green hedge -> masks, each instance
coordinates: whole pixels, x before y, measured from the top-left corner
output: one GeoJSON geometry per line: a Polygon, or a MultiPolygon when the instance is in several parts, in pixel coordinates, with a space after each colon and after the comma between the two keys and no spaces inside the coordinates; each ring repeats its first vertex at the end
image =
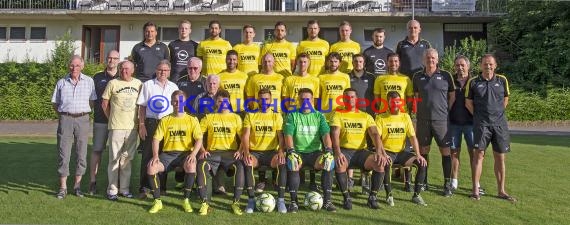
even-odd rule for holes
{"type": "Polygon", "coordinates": [[[542,121],[565,120],[570,120],[570,89],[554,88],[546,89],[546,97],[536,92],[530,92],[525,90],[517,89],[511,90],[511,94],[509,100],[509,104],[507,108],[507,116],[510,121],[542,121]]]}

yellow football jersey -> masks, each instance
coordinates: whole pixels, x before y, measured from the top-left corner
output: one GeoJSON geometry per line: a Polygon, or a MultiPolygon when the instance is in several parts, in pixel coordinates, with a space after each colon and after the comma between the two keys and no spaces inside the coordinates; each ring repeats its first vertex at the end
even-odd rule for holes
{"type": "MultiPolygon", "coordinates": [[[[380,96],[381,100],[376,101],[379,102],[378,111],[382,112],[383,111],[388,111],[387,104],[386,106],[383,104],[387,103],[387,93],[390,91],[396,91],[400,94],[401,98],[405,100],[407,96],[413,96],[413,88],[411,79],[407,75],[399,74],[387,74],[378,76],[375,80],[374,85],[374,92],[373,90],[375,96],[380,96]]],[[[403,109],[406,109],[405,105],[403,109]]]]}
{"type": "Polygon", "coordinates": [[[276,41],[265,43],[262,48],[259,61],[261,66],[263,56],[267,53],[273,54],[275,60],[274,69],[275,72],[280,74],[285,77],[292,75],[291,61],[294,61],[296,57],[296,52],[295,48],[293,44],[286,40],[282,40],[281,42],[274,42],[276,41]]]}
{"type": "Polygon", "coordinates": [[[208,114],[201,120],[200,125],[203,132],[207,134],[206,150],[210,151],[229,150],[238,150],[237,140],[237,136],[241,135],[242,127],[242,121],[239,115],[232,113],[211,113],[213,114],[208,114]]]}
{"type": "Polygon", "coordinates": [[[286,78],[285,79],[282,91],[282,97],[293,99],[296,103],[297,106],[300,106],[300,102],[298,102],[298,91],[302,88],[307,88],[313,90],[313,96],[318,97],[320,94],[320,82],[318,77],[312,76],[307,76],[303,77],[298,75],[294,75],[286,78]]]}
{"type": "Polygon", "coordinates": [[[162,118],[157,128],[153,138],[157,140],[164,140],[162,152],[181,151],[194,151],[193,147],[196,139],[202,139],[203,135],[200,125],[197,118],[187,114],[182,115],[184,116],[178,117],[172,115],[168,115],[162,118]]]}
{"type": "Polygon", "coordinates": [[[413,126],[412,121],[410,117],[407,113],[400,113],[396,115],[393,115],[389,113],[384,113],[376,116],[376,120],[375,120],[379,133],[381,137],[384,149],[391,152],[397,153],[403,151],[405,145],[405,141],[407,137],[415,136],[415,130],[413,126]]]}
{"type": "Polygon", "coordinates": [[[352,71],[353,67],[352,63],[353,55],[360,54],[361,50],[360,44],[354,41],[350,40],[346,41],[341,41],[334,43],[331,47],[329,52],[336,52],[340,54],[342,58],[340,67],[339,69],[341,72],[348,73],[352,71]]]}
{"type": "Polygon", "coordinates": [[[234,46],[233,49],[238,52],[238,70],[239,70],[249,75],[253,75],[258,73],[258,66],[260,62],[260,46],[254,42],[248,45],[241,43],[234,46]]]}
{"type": "Polygon", "coordinates": [[[367,149],[366,132],[368,128],[373,127],[377,127],[373,119],[370,115],[365,112],[359,111],[358,112],[352,111],[348,112],[335,112],[332,117],[330,124],[330,126],[335,126],[340,128],[340,135],[339,137],[340,147],[343,148],[358,150],[363,150],[367,149]]]}
{"type": "Polygon", "coordinates": [[[246,85],[246,96],[250,97],[252,96],[256,99],[258,99],[258,94],[259,90],[265,88],[270,90],[273,100],[271,104],[275,103],[275,99],[277,103],[276,109],[280,112],[281,106],[280,107],[281,101],[280,101],[282,93],[281,94],[283,83],[283,76],[276,73],[274,73],[269,75],[265,74],[257,74],[251,77],[248,81],[246,85]]]}
{"type": "Polygon", "coordinates": [[[265,113],[259,112],[254,113],[248,113],[245,117],[243,127],[246,128],[250,128],[250,134],[249,138],[250,150],[261,151],[271,150],[275,150],[279,147],[278,132],[282,130],[283,118],[281,114],[277,113],[269,112],[265,113]]]}
{"type": "Polygon", "coordinates": [[[230,102],[232,106],[233,112],[242,111],[244,110],[244,97],[247,78],[248,80],[248,75],[240,70],[236,70],[234,73],[230,73],[225,70],[222,73],[218,74],[220,78],[220,88],[227,90],[230,94],[230,102]],[[239,99],[239,104],[237,103],[239,99]]]}
{"type": "Polygon", "coordinates": [[[221,72],[226,68],[226,64],[225,60],[227,51],[231,50],[232,48],[231,44],[227,41],[220,38],[215,40],[207,39],[199,43],[197,52],[197,56],[202,57],[203,63],[202,75],[217,74],[221,72]]]}
{"type": "Polygon", "coordinates": [[[326,40],[318,39],[317,40],[311,41],[307,40],[301,41],[297,47],[297,54],[305,53],[309,56],[310,60],[310,64],[308,70],[309,74],[317,76],[325,71],[325,65],[326,57],[329,52],[329,44],[326,40]]]}
{"type": "MultiPolygon", "coordinates": [[[[344,73],[338,71],[332,74],[323,74],[319,76],[320,82],[320,93],[321,107],[320,109],[324,111],[334,110],[340,105],[336,102],[338,97],[343,95],[343,92],[345,89],[350,87],[350,79],[348,75],[344,73]]],[[[341,98],[337,100],[343,102],[341,98]]]]}

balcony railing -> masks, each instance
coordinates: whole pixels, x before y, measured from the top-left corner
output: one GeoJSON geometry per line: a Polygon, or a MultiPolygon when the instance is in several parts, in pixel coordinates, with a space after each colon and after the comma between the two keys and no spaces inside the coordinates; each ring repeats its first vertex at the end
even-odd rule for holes
{"type": "Polygon", "coordinates": [[[0,10],[40,9],[45,10],[110,10],[133,11],[235,11],[258,12],[312,12],[316,13],[329,12],[412,12],[410,11],[439,13],[446,12],[476,12],[482,14],[506,13],[507,0],[482,0],[464,1],[434,0],[340,0],[0,0],[0,10]]]}

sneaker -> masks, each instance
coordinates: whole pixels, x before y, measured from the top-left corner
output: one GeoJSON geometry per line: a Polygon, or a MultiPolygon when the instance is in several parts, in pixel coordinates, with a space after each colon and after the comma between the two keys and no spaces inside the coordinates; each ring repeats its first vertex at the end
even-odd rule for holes
{"type": "Polygon", "coordinates": [[[265,187],[265,182],[260,182],[256,184],[255,187],[255,191],[256,193],[260,193],[264,191],[265,187]]]}
{"type": "Polygon", "coordinates": [[[283,213],[287,213],[287,208],[285,204],[285,202],[283,198],[278,198],[277,205],[278,212],[283,213]]]}
{"type": "Polygon", "coordinates": [[[297,203],[293,202],[291,202],[291,204],[289,206],[287,211],[291,213],[297,213],[299,209],[297,203]]]}
{"type": "Polygon", "coordinates": [[[336,208],[332,202],[333,201],[328,200],[330,201],[325,202],[323,206],[323,210],[324,209],[327,211],[332,212],[336,212],[336,208]]]}
{"type": "Polygon", "coordinates": [[[389,195],[386,199],[387,204],[392,207],[396,204],[394,204],[394,200],[393,196],[390,195],[390,197],[389,195]]]}
{"type": "Polygon", "coordinates": [[[346,198],[343,202],[343,208],[347,210],[351,210],[352,208],[352,199],[350,198],[346,198]]]}
{"type": "Polygon", "coordinates": [[[84,193],[79,189],[81,188],[75,188],[74,191],[74,195],[78,197],[82,198],[84,197],[84,193]]]}
{"type": "Polygon", "coordinates": [[[405,192],[413,192],[413,190],[412,186],[410,182],[405,182],[404,189],[405,192]]]}
{"type": "Polygon", "coordinates": [[[422,206],[427,206],[427,205],[423,199],[418,193],[416,196],[415,194],[412,198],[412,202],[422,206]]]}
{"type": "Polygon", "coordinates": [[[380,208],[377,201],[377,197],[373,195],[372,195],[368,197],[367,205],[372,209],[378,209],[380,208]]]}
{"type": "Polygon", "coordinates": [[[153,205],[149,210],[148,212],[151,213],[156,213],[162,209],[163,208],[162,201],[159,199],[155,199],[153,205]]]}
{"type": "Polygon", "coordinates": [[[191,206],[188,198],[186,198],[183,200],[183,204],[182,205],[185,212],[189,213],[193,212],[193,210],[191,206]]]}
{"type": "Polygon", "coordinates": [[[232,202],[231,208],[234,214],[238,215],[242,215],[243,213],[240,207],[239,202],[234,202],[233,204],[232,202]]]}
{"type": "Polygon", "coordinates": [[[451,185],[448,183],[449,184],[444,184],[444,188],[443,195],[445,197],[451,197],[453,194],[451,185]]]}
{"type": "Polygon", "coordinates": [[[224,186],[219,186],[218,188],[213,191],[213,194],[221,195],[225,195],[226,193],[226,191],[224,186]]]}
{"type": "Polygon", "coordinates": [[[107,195],[107,199],[111,201],[117,201],[118,199],[118,195],[107,195]]]}
{"type": "Polygon", "coordinates": [[[251,198],[249,198],[247,204],[245,212],[249,214],[254,212],[254,211],[256,204],[255,199],[251,198]]]}
{"type": "Polygon", "coordinates": [[[128,192],[124,193],[120,193],[119,196],[121,197],[128,198],[132,198],[134,197],[132,193],[128,192]]]}
{"type": "Polygon", "coordinates": [[[348,190],[352,192],[354,187],[354,185],[355,183],[353,178],[348,178],[348,183],[347,181],[348,186],[348,190]]]}
{"type": "Polygon", "coordinates": [[[320,194],[320,185],[319,187],[316,183],[312,183],[309,185],[309,189],[312,191],[319,192],[320,194]]]}
{"type": "Polygon", "coordinates": [[[481,187],[479,187],[479,195],[485,195],[486,194],[485,190],[481,187]]]}
{"type": "Polygon", "coordinates": [[[199,210],[199,215],[200,215],[204,216],[208,214],[209,210],[209,204],[207,202],[203,202],[202,201],[201,206],[199,210]]]}
{"type": "Polygon", "coordinates": [[[67,193],[67,189],[61,188],[60,188],[56,194],[56,198],[59,199],[64,199],[66,197],[67,193]]]}
{"type": "Polygon", "coordinates": [[[95,195],[97,193],[96,182],[90,182],[89,189],[88,193],[90,194],[88,195],[95,195]]]}

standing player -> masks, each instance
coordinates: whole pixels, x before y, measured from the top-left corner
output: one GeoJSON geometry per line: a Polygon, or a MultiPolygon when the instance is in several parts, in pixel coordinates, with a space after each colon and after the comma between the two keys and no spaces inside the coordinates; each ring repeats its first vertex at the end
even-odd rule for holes
{"type": "MultiPolygon", "coordinates": [[[[403,101],[406,102],[409,98],[413,97],[413,88],[411,79],[407,76],[399,73],[400,63],[398,54],[394,53],[390,53],[387,57],[388,65],[387,70],[388,68],[387,74],[377,77],[374,83],[374,96],[378,99],[384,99],[387,95],[389,91],[396,91],[400,96],[404,96],[403,101]]],[[[388,109],[387,101],[379,101],[379,106],[375,109],[376,113],[380,114],[386,112],[388,109]]]]}
{"type": "Polygon", "coordinates": [[[397,43],[396,52],[400,57],[402,65],[401,68],[401,72],[411,78],[412,78],[415,73],[421,71],[423,67],[422,64],[422,60],[424,52],[431,47],[430,43],[423,39],[421,39],[419,35],[421,31],[420,23],[416,20],[411,20],[407,23],[408,35],[405,39],[397,43]]]}
{"type": "Polygon", "coordinates": [[[353,68],[352,62],[353,56],[360,53],[361,49],[360,44],[352,40],[351,39],[351,35],[352,29],[351,24],[347,21],[342,21],[339,26],[339,32],[340,40],[332,45],[329,52],[336,52],[340,54],[342,58],[341,64],[339,70],[344,73],[349,73],[353,68]]]}
{"type": "Polygon", "coordinates": [[[217,74],[221,72],[225,69],[225,57],[228,51],[232,49],[232,47],[230,43],[220,37],[221,29],[220,21],[214,20],[209,22],[209,27],[210,37],[207,39],[199,43],[197,52],[197,56],[201,58],[205,64],[205,68],[202,72],[202,75],[217,74]]]}
{"type": "MultiPolygon", "coordinates": [[[[285,77],[292,75],[292,69],[295,65],[296,51],[294,45],[285,39],[287,34],[287,30],[286,25],[280,21],[275,24],[274,31],[274,35],[273,40],[264,44],[260,55],[262,57],[268,53],[272,54],[274,58],[275,64],[275,72],[285,77]]],[[[260,66],[262,62],[260,59],[260,66]]]]}
{"type": "Polygon", "coordinates": [[[385,74],[387,69],[386,67],[387,55],[394,52],[392,50],[384,46],[385,34],[385,28],[376,28],[373,32],[372,36],[373,44],[362,52],[366,59],[366,71],[375,75],[380,75],[385,74]]]}
{"type": "Polygon", "coordinates": [[[255,207],[254,192],[254,182],[253,169],[262,166],[269,167],[277,169],[278,177],[277,181],[278,185],[278,195],[277,208],[280,213],[287,213],[284,198],[287,172],[285,168],[285,162],[282,127],[283,123],[283,117],[272,109],[264,107],[271,105],[271,92],[267,89],[262,89],[258,91],[258,100],[262,106],[259,110],[253,113],[249,113],[245,116],[242,134],[242,143],[243,159],[245,163],[245,184],[247,188],[249,200],[246,209],[246,213],[252,213],[255,207]]]}
{"type": "MultiPolygon", "coordinates": [[[[322,103],[319,109],[321,112],[331,112],[335,110],[339,105],[340,101],[336,101],[338,97],[342,96],[344,90],[350,87],[350,79],[348,75],[339,71],[338,71],[340,64],[341,58],[339,54],[335,52],[331,52],[327,57],[327,72],[319,76],[320,81],[321,97],[320,99],[322,103]]],[[[326,114],[330,116],[330,113],[326,114]]]]}
{"type": "Polygon", "coordinates": [[[344,90],[343,98],[345,108],[341,111],[335,112],[330,123],[331,129],[331,138],[336,161],[336,178],[341,192],[343,196],[343,208],[348,210],[352,209],[352,201],[348,187],[347,168],[355,168],[369,171],[372,170],[372,187],[369,193],[368,202],[369,207],[375,209],[379,208],[376,197],[378,191],[384,176],[384,166],[390,163],[387,161],[388,157],[383,149],[376,125],[371,115],[357,109],[357,90],[350,88],[344,90]],[[376,148],[374,152],[368,150],[366,138],[367,133],[373,141],[376,148]]]}
{"type": "MultiPolygon", "coordinates": [[[[249,76],[244,72],[236,68],[239,67],[239,53],[235,50],[229,50],[226,56],[226,70],[225,70],[219,74],[220,80],[220,85],[222,89],[226,90],[230,93],[232,110],[234,112],[238,112],[243,111],[244,107],[244,98],[246,82],[249,76]]],[[[257,61],[255,65],[257,68],[257,61]]]]}
{"type": "Polygon", "coordinates": [[[295,214],[298,210],[298,201],[297,194],[299,187],[300,180],[299,171],[302,167],[318,170],[323,170],[321,176],[321,184],[324,191],[324,201],[323,208],[328,211],[337,211],[331,200],[332,188],[332,181],[334,158],[331,147],[330,128],[323,115],[312,107],[314,97],[312,91],[306,88],[302,88],[299,92],[299,97],[298,101],[302,102],[301,108],[294,112],[287,114],[283,130],[285,139],[285,144],[287,151],[287,178],[289,190],[291,197],[291,203],[287,211],[295,214]],[[323,143],[325,147],[325,152],[321,151],[323,143]]]}
{"type": "MultiPolygon", "coordinates": [[[[437,68],[438,60],[438,52],[434,49],[428,49],[424,54],[424,62],[425,70],[415,73],[413,80],[413,89],[415,98],[420,99],[417,109],[417,135],[421,153],[424,158],[429,161],[428,156],[432,139],[434,137],[441,153],[444,179],[444,190],[443,195],[449,197],[453,194],[451,186],[451,173],[450,138],[448,130],[448,112],[451,108],[455,100],[455,88],[452,76],[447,72],[437,68]]],[[[427,174],[424,183],[427,188],[427,174]]]]}
{"type": "Polygon", "coordinates": [[[196,51],[199,44],[190,39],[191,31],[191,25],[190,21],[186,20],[182,20],[179,24],[178,29],[179,39],[176,40],[169,43],[168,48],[170,53],[170,57],[172,68],[170,78],[171,81],[175,83],[179,80],[179,78],[187,74],[188,74],[187,68],[188,62],[190,58],[196,56],[196,51]]]}
{"type": "Polygon", "coordinates": [[[106,149],[108,134],[108,119],[105,115],[102,108],[102,95],[109,81],[115,79],[118,73],[119,51],[113,50],[108,53],[106,66],[105,70],[94,75],[93,79],[94,81],[97,98],[94,102],[93,137],[93,150],[91,154],[90,167],[90,177],[89,194],[93,195],[97,192],[96,183],[96,178],[103,150],[106,149]]]}
{"type": "MultiPolygon", "coordinates": [[[[197,160],[197,155],[202,145],[202,132],[197,118],[187,114],[183,111],[183,106],[179,107],[186,99],[183,91],[177,90],[171,94],[171,104],[173,109],[173,113],[161,119],[152,141],[152,157],[148,165],[147,176],[153,191],[154,202],[153,206],[149,209],[149,213],[156,213],[163,208],[160,196],[160,180],[156,174],[165,174],[180,166],[184,168],[185,176],[183,207],[185,212],[192,212],[193,210],[189,202],[190,194],[195,181],[197,160]],[[162,152],[159,153],[159,144],[163,142],[162,152]]],[[[203,200],[207,196],[200,196],[203,200]]]]}
{"type": "MultiPolygon", "coordinates": [[[[234,189],[233,202],[231,207],[235,215],[242,215],[243,213],[239,205],[240,197],[243,191],[244,183],[244,170],[243,163],[240,159],[241,153],[238,148],[238,140],[241,134],[242,128],[242,121],[240,116],[230,111],[230,94],[225,90],[219,90],[215,98],[215,113],[207,114],[205,118],[201,120],[200,125],[202,130],[207,136],[207,143],[205,149],[203,147],[198,165],[198,183],[201,196],[205,196],[206,189],[204,185],[205,183],[206,173],[210,171],[214,176],[218,172],[223,171],[234,178],[234,189]]],[[[208,211],[208,207],[200,209],[200,215],[206,215],[208,211]]]]}
{"type": "Polygon", "coordinates": [[[308,88],[312,90],[315,94],[315,96],[319,96],[320,92],[320,85],[319,78],[308,74],[308,70],[310,62],[309,55],[302,53],[297,56],[297,66],[296,64],[297,72],[295,75],[287,77],[285,79],[282,92],[282,98],[288,110],[292,110],[293,106],[299,107],[302,105],[298,102],[294,102],[298,97],[298,91],[302,88],[308,88]]]}
{"type": "Polygon", "coordinates": [[[262,62],[262,73],[255,75],[249,79],[246,85],[246,99],[259,99],[258,93],[260,89],[268,89],[272,92],[272,96],[274,99],[270,100],[273,104],[276,111],[280,113],[280,100],[283,83],[283,76],[274,72],[274,58],[272,54],[266,53],[268,54],[263,55],[262,62]]]}
{"type": "MultiPolygon", "coordinates": [[[[420,195],[422,184],[427,172],[427,162],[420,153],[418,142],[415,136],[415,132],[413,124],[410,117],[403,109],[405,103],[397,91],[389,91],[387,97],[389,112],[384,113],[376,116],[376,123],[381,136],[384,149],[390,158],[390,164],[386,165],[385,171],[390,174],[392,164],[397,164],[405,166],[415,166],[417,170],[416,175],[414,191],[412,202],[423,206],[427,205],[420,195]],[[415,154],[405,150],[406,146],[406,138],[409,138],[414,150],[415,154]]],[[[384,181],[387,202],[390,206],[394,206],[394,199],[391,192],[391,183],[390,185],[391,176],[388,176],[384,181]]]]}
{"type": "Polygon", "coordinates": [[[307,24],[307,39],[300,42],[296,49],[297,54],[306,53],[309,57],[311,63],[309,67],[308,73],[314,76],[317,76],[325,71],[325,67],[326,57],[329,52],[329,43],[325,40],[320,39],[318,36],[320,29],[319,24],[317,20],[310,20],[307,24]]]}
{"type": "MultiPolygon", "coordinates": [[[[243,27],[244,38],[243,42],[234,46],[233,49],[238,53],[238,57],[237,68],[240,71],[245,73],[249,75],[254,75],[258,73],[258,69],[260,54],[260,46],[256,43],[252,42],[255,36],[255,28],[251,25],[248,24],[243,27]]],[[[230,91],[230,93],[233,98],[233,94],[230,91]]]]}
{"type": "Polygon", "coordinates": [[[160,61],[165,60],[169,60],[170,56],[169,51],[167,45],[157,40],[157,27],[153,22],[148,22],[143,25],[144,40],[133,47],[130,58],[135,65],[136,70],[135,74],[137,79],[144,83],[145,82],[155,77],[154,73],[156,68],[160,61]]]}
{"type": "Polygon", "coordinates": [[[487,54],[482,57],[481,62],[481,66],[482,74],[468,81],[466,91],[466,107],[474,116],[474,170],[472,174],[472,180],[473,184],[472,195],[473,199],[479,200],[479,189],[478,185],[482,171],[482,167],[485,151],[489,144],[492,144],[494,160],[494,170],[496,178],[498,190],[498,197],[514,203],[518,200],[510,195],[505,191],[506,173],[506,168],[505,163],[506,157],[506,153],[510,152],[510,138],[508,130],[508,126],[505,113],[505,109],[508,104],[509,96],[509,84],[505,76],[496,74],[495,70],[497,66],[496,60],[493,55],[487,54]]]}

